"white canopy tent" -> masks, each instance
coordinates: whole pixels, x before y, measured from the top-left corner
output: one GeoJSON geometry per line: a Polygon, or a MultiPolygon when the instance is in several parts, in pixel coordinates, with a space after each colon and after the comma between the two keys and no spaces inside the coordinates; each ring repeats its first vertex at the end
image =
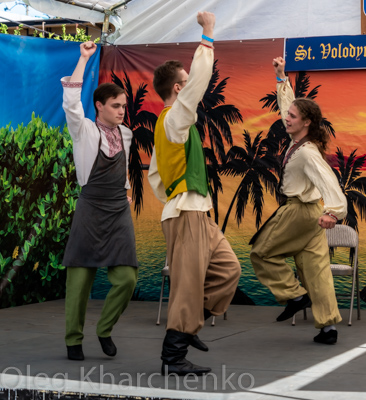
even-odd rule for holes
{"type": "Polygon", "coordinates": [[[360,0],[284,0],[276,2],[265,0],[183,0],[133,0],[126,10],[121,10],[121,15],[123,22],[123,28],[115,44],[134,44],[196,41],[201,31],[194,18],[197,12],[205,10],[214,12],[216,16],[215,40],[238,40],[272,38],[317,36],[350,35],[360,34],[360,0]]]}
{"type": "MultiPolygon", "coordinates": [[[[200,31],[194,17],[198,11],[208,10],[215,13],[217,18],[215,40],[237,40],[271,38],[346,35],[357,35],[361,33],[360,15],[361,11],[360,0],[284,0],[277,2],[271,2],[266,0],[133,0],[128,2],[127,8],[123,7],[117,9],[116,15],[110,17],[110,21],[116,28],[116,33],[108,41],[114,40],[114,44],[138,44],[197,41],[200,31]]],[[[77,19],[94,23],[103,22],[104,18],[103,10],[108,9],[115,4],[116,0],[77,0],[93,10],[81,7],[70,4],[65,4],[55,0],[24,0],[30,6],[45,13],[59,17],[77,19]]]]}

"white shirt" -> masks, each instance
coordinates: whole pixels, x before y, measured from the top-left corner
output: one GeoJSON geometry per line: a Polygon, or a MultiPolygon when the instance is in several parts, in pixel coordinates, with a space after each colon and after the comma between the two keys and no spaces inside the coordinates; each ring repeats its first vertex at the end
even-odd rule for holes
{"type": "MultiPolygon", "coordinates": [[[[82,82],[69,82],[70,77],[63,77],[61,81],[64,89],[63,94],[63,108],[65,112],[68,129],[73,141],[73,154],[76,171],[77,179],[80,186],[84,186],[88,181],[92,167],[97,156],[98,152],[99,139],[102,138],[101,149],[108,157],[110,153],[110,146],[103,128],[101,128],[101,135],[95,123],[89,119],[85,117],[83,107],[81,101],[81,96],[82,82]]],[[[128,165],[129,155],[132,137],[132,131],[124,126],[120,124],[126,156],[126,181],[125,188],[130,189],[128,177],[128,165]]]]}
{"type": "MultiPolygon", "coordinates": [[[[324,213],[333,214],[339,219],[343,219],[347,214],[347,200],[340,187],[336,176],[329,165],[323,158],[316,145],[308,140],[293,153],[284,170],[283,181],[281,189],[282,193],[289,197],[297,197],[301,201],[305,203],[317,203],[322,197],[324,202],[324,213]]],[[[287,79],[286,83],[277,83],[278,103],[284,124],[290,106],[294,99],[293,91],[287,79]]],[[[288,149],[295,143],[292,140],[288,149]]]]}

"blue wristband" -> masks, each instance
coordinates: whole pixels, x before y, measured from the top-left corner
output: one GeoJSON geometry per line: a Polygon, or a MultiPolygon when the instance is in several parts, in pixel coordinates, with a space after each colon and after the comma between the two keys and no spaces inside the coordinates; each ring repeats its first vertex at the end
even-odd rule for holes
{"type": "Polygon", "coordinates": [[[214,41],[214,39],[204,35],[202,35],[202,39],[203,39],[209,42],[213,43],[214,41]]]}
{"type": "Polygon", "coordinates": [[[276,75],[277,82],[286,82],[287,78],[280,78],[277,76],[276,75]]]}

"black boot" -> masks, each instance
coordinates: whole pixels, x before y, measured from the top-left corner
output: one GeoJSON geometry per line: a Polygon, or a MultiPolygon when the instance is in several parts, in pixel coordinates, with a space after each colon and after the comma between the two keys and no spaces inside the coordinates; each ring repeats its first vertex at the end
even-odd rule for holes
{"type": "Polygon", "coordinates": [[[168,330],[164,339],[161,358],[163,362],[162,365],[162,375],[174,374],[181,375],[193,374],[200,375],[211,371],[211,368],[198,366],[193,364],[185,358],[188,352],[188,347],[192,341],[193,335],[173,330],[168,330]]]}
{"type": "Polygon", "coordinates": [[[205,351],[206,353],[209,349],[208,346],[199,339],[198,335],[194,335],[192,338],[190,345],[195,348],[201,351],[205,351]]]}
{"type": "Polygon", "coordinates": [[[80,345],[67,346],[68,359],[73,360],[81,361],[84,360],[84,356],[82,348],[82,347],[81,343],[80,345]]]}

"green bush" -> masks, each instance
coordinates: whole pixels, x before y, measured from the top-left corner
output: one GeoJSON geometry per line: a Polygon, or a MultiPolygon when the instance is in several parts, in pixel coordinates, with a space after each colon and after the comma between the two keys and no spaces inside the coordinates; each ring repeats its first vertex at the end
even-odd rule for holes
{"type": "MultiPolygon", "coordinates": [[[[91,40],[91,35],[87,35],[85,29],[80,28],[76,28],[76,34],[75,36],[66,33],[66,25],[62,25],[62,35],[57,35],[54,33],[48,33],[40,32],[36,30],[34,30],[33,36],[36,37],[52,39],[59,40],[67,41],[84,42],[91,40]]],[[[96,43],[100,41],[100,38],[98,38],[93,41],[96,43]]],[[[15,30],[14,33],[15,35],[15,30]]]]}
{"type": "Polygon", "coordinates": [[[0,308],[60,298],[64,297],[65,269],[61,264],[77,199],[81,188],[77,185],[75,168],[72,157],[72,142],[66,127],[61,133],[59,129],[50,127],[39,118],[35,118],[33,113],[31,122],[26,126],[20,125],[15,130],[9,126],[0,129],[0,152],[2,156],[0,163],[0,308]]]}
{"type": "MultiPolygon", "coordinates": [[[[80,28],[76,28],[76,35],[71,35],[66,32],[66,26],[64,23],[62,26],[62,34],[58,35],[54,33],[49,32],[45,32],[34,29],[33,36],[36,37],[44,38],[67,41],[84,42],[91,40],[91,35],[87,35],[85,29],[80,28]]],[[[2,22],[0,25],[0,33],[8,34],[8,26],[2,22]]],[[[21,30],[22,32],[24,24],[19,24],[19,26],[14,30],[13,35],[21,35],[21,30]]],[[[100,38],[96,38],[93,43],[98,43],[100,40],[100,38]]]]}

